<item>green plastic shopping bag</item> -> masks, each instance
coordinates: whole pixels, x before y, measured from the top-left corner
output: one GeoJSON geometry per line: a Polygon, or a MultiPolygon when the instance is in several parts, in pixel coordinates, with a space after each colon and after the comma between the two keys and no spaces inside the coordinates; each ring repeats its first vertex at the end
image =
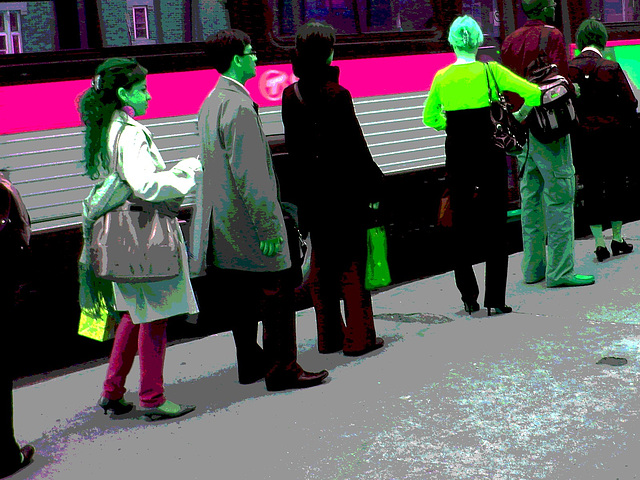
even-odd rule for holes
{"type": "Polygon", "coordinates": [[[107,307],[104,297],[100,295],[100,300],[94,308],[81,308],[81,312],[78,333],[80,335],[102,342],[109,340],[115,337],[115,331],[117,322],[114,312],[107,307]]]}
{"type": "Polygon", "coordinates": [[[387,259],[387,243],[386,232],[384,226],[378,226],[367,230],[367,257],[365,275],[365,289],[370,290],[387,286],[391,283],[390,272],[387,259]]]}

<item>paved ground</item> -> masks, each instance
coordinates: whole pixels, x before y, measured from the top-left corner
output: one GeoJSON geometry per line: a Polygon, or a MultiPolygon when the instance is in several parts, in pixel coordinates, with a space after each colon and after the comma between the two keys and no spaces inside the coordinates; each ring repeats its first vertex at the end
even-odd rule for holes
{"type": "MultiPolygon", "coordinates": [[[[261,382],[247,387],[237,384],[233,339],[228,333],[173,346],[168,350],[165,373],[169,399],[199,406],[196,411],[180,420],[148,423],[135,417],[113,421],[94,407],[106,369],[104,364],[14,390],[16,434],[21,444],[29,441],[39,449],[34,463],[14,479],[160,479],[290,480],[495,479],[640,479],[640,399],[638,393],[640,338],[640,253],[617,257],[600,264],[594,260],[592,239],[576,242],[577,272],[596,275],[596,286],[547,290],[544,283],[529,286],[521,283],[520,253],[511,257],[508,296],[515,313],[487,318],[486,309],[470,317],[463,312],[451,273],[396,287],[374,296],[378,332],[386,341],[386,349],[355,359],[336,354],[320,356],[315,347],[315,320],[311,309],[298,314],[300,363],[309,370],[328,368],[332,374],[327,384],[307,390],[268,393],[261,382]],[[622,357],[628,362],[620,367],[597,363],[604,357],[622,357]]],[[[640,248],[640,222],[625,226],[626,237],[640,248]]],[[[126,398],[136,401],[138,375],[132,373],[126,398]]]]}

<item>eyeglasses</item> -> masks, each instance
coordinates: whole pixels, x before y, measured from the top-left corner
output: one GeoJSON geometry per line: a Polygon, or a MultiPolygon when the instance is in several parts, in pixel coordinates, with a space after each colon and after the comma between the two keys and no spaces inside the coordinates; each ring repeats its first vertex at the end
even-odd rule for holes
{"type": "Polygon", "coordinates": [[[246,52],[239,55],[240,56],[244,56],[251,55],[256,57],[257,59],[257,51],[253,50],[249,51],[251,52],[246,52]]]}

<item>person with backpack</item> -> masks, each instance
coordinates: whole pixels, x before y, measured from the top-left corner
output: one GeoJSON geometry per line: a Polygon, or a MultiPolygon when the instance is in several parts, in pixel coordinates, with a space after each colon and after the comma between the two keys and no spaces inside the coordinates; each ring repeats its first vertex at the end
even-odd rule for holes
{"type": "Polygon", "coordinates": [[[603,223],[607,220],[611,221],[613,237],[611,244],[612,255],[627,254],[633,250],[633,245],[627,243],[622,237],[622,216],[621,207],[624,201],[623,195],[626,169],[601,165],[604,159],[623,159],[630,132],[630,128],[635,119],[638,102],[624,72],[617,62],[603,58],[603,53],[608,37],[606,26],[594,19],[587,19],[579,27],[576,34],[576,43],[581,53],[569,63],[570,80],[579,85],[581,94],[576,103],[578,114],[581,120],[580,127],[572,136],[572,145],[576,169],[583,186],[584,204],[596,245],[595,255],[600,263],[611,255],[606,247],[603,235],[603,223]]]}
{"type": "MultiPolygon", "coordinates": [[[[2,306],[6,339],[22,338],[12,332],[16,326],[14,319],[20,290],[25,281],[24,276],[30,253],[29,246],[31,227],[29,216],[18,192],[8,179],[0,173],[0,251],[3,255],[3,268],[0,277],[0,302],[2,306]]],[[[12,475],[31,463],[36,449],[31,445],[19,446],[15,438],[13,416],[13,381],[11,365],[15,363],[14,349],[6,347],[0,349],[3,367],[0,371],[0,410],[3,414],[0,418],[0,479],[12,475]]]]}
{"type": "MultiPolygon", "coordinates": [[[[581,286],[593,284],[596,280],[590,275],[577,275],[574,271],[574,221],[575,173],[568,131],[575,126],[575,115],[571,118],[572,85],[567,81],[569,74],[565,41],[562,33],[556,28],[547,24],[555,21],[555,0],[522,0],[522,7],[529,20],[523,26],[507,36],[502,47],[502,61],[505,66],[521,76],[533,78],[527,74],[544,72],[536,77],[541,82],[556,82],[550,92],[549,97],[560,95],[566,100],[561,106],[559,119],[566,122],[561,125],[567,132],[548,131],[549,124],[537,124],[531,128],[528,144],[518,157],[522,211],[521,218],[523,242],[523,254],[522,269],[525,283],[532,284],[546,279],[547,287],[581,286]],[[552,136],[557,138],[547,138],[541,131],[552,136]]],[[[548,119],[553,110],[545,109],[543,104],[539,110],[534,110],[527,118],[527,125],[540,117],[548,119]]],[[[513,96],[508,96],[515,108],[519,108],[523,100],[513,96]]],[[[544,104],[545,91],[550,90],[547,85],[542,87],[544,104]]]]}

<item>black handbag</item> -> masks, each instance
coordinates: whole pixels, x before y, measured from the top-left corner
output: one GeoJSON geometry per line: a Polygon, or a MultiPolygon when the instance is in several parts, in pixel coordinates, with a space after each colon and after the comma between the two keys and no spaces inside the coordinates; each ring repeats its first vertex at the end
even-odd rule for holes
{"type": "Polygon", "coordinates": [[[294,287],[300,286],[303,282],[303,273],[302,269],[308,247],[300,231],[297,215],[297,206],[286,202],[282,202],[281,207],[283,215],[292,265],[290,272],[290,279],[294,287]]]}
{"type": "Polygon", "coordinates": [[[517,120],[510,111],[510,105],[506,100],[493,76],[489,65],[485,64],[485,71],[487,79],[489,99],[490,103],[490,116],[493,127],[493,139],[494,145],[509,155],[516,155],[521,154],[528,139],[528,129],[517,120]],[[492,94],[490,76],[496,87],[498,100],[492,100],[492,94]]]}

